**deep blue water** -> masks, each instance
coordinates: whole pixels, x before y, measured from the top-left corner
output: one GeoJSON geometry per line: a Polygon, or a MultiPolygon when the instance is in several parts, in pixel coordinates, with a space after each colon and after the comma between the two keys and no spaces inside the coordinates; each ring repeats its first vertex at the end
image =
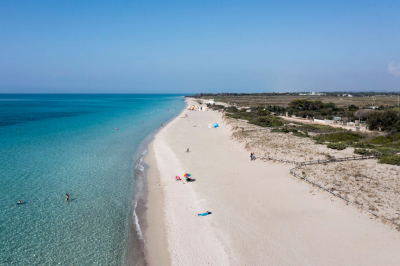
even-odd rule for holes
{"type": "Polygon", "coordinates": [[[135,167],[138,157],[140,144],[146,137],[179,112],[184,106],[183,97],[174,95],[31,95],[22,95],[0,94],[0,265],[125,265],[127,249],[135,249],[128,252],[137,265],[144,265],[144,260],[141,241],[135,231],[129,230],[129,225],[132,221],[132,210],[137,196],[136,185],[140,181],[135,167]],[[70,197],[70,202],[65,201],[66,192],[70,197]],[[17,200],[22,200],[24,204],[17,205],[17,200]],[[128,246],[128,235],[133,242],[128,246]]]}

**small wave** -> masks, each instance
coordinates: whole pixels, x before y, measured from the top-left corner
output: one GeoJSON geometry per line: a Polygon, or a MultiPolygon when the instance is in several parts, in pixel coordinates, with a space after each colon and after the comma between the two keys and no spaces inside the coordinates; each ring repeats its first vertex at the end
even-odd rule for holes
{"type": "Polygon", "coordinates": [[[138,217],[136,213],[137,202],[136,200],[133,212],[133,218],[135,225],[135,229],[136,227],[137,234],[139,237],[139,239],[143,241],[144,244],[145,242],[145,241],[142,234],[141,228],[140,226],[138,217]]]}
{"type": "Polygon", "coordinates": [[[144,168],[145,169],[143,165],[142,164],[146,155],[147,155],[147,149],[146,147],[143,151],[141,156],[138,162],[135,167],[135,169],[140,170],[138,171],[144,172],[144,168]]]}

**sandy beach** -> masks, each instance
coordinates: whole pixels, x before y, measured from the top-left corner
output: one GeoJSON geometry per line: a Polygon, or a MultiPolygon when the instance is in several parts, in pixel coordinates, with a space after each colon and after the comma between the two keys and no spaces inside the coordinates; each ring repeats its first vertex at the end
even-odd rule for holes
{"type": "MultiPolygon", "coordinates": [[[[146,254],[148,265],[400,265],[400,233],[395,229],[379,221],[370,214],[346,203],[290,175],[289,170],[294,165],[257,160],[250,161],[250,152],[245,149],[245,144],[233,139],[231,128],[218,111],[189,111],[187,119],[181,114],[157,133],[156,137],[149,147],[149,152],[145,159],[147,166],[147,200],[142,220],[147,224],[142,227],[146,245],[146,254]],[[195,180],[188,183],[184,180],[175,182],[175,176],[190,173],[195,180]],[[213,213],[202,218],[196,215],[208,211],[213,213]],[[209,128],[208,124],[219,123],[219,128],[209,128]]],[[[287,156],[296,158],[301,155],[293,154],[287,156]]],[[[281,151],[278,156],[285,156],[281,151]]],[[[310,154],[303,154],[302,158],[310,154]]]]}

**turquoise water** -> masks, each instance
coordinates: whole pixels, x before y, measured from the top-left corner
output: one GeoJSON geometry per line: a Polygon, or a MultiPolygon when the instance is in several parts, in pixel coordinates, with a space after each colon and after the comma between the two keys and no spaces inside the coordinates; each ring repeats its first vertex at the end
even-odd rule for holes
{"type": "Polygon", "coordinates": [[[174,95],[4,95],[0,96],[0,265],[126,265],[128,253],[132,257],[127,260],[139,266],[145,264],[142,241],[137,231],[129,229],[134,221],[133,210],[137,196],[136,185],[140,181],[135,167],[142,151],[138,151],[144,139],[175,115],[184,107],[183,97],[174,95]],[[70,197],[70,202],[65,201],[66,192],[70,197]],[[18,200],[22,200],[23,204],[17,205],[18,200]],[[132,243],[128,244],[128,237],[132,243]]]}

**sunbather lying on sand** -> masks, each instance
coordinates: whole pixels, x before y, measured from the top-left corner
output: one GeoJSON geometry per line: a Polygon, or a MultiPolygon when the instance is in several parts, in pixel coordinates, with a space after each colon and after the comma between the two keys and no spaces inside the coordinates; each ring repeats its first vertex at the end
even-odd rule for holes
{"type": "Polygon", "coordinates": [[[212,212],[207,211],[207,212],[200,214],[197,215],[199,216],[206,216],[210,214],[212,214],[212,212]]]}

